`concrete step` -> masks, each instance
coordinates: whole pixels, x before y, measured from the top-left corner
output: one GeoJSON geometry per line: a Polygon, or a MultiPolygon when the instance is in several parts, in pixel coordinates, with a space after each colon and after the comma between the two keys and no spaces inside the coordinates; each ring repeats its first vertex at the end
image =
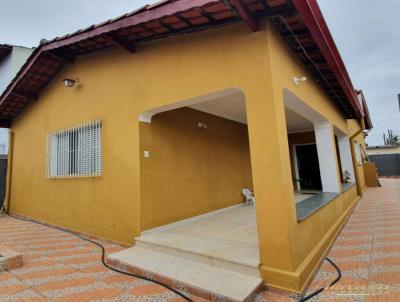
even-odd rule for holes
{"type": "Polygon", "coordinates": [[[216,301],[250,301],[254,296],[262,287],[262,278],[251,276],[214,266],[178,257],[143,247],[136,246],[108,256],[109,263],[137,273],[139,272],[148,276],[154,276],[155,279],[166,281],[174,287],[179,289],[183,287],[191,293],[204,298],[216,301]]]}
{"type": "Polygon", "coordinates": [[[134,239],[137,246],[184,259],[244,274],[255,277],[259,277],[259,260],[258,251],[251,247],[245,245],[239,246],[236,242],[234,246],[228,241],[220,240],[209,240],[209,238],[201,238],[200,236],[190,237],[186,235],[180,236],[176,234],[166,233],[148,233],[134,239]]]}

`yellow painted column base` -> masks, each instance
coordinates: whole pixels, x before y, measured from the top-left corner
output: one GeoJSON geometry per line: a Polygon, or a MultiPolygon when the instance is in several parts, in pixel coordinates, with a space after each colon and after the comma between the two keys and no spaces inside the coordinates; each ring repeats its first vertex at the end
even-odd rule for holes
{"type": "Polygon", "coordinates": [[[298,268],[294,272],[277,269],[263,265],[260,268],[261,277],[265,280],[265,284],[267,288],[274,289],[285,292],[298,294],[302,294],[306,290],[330,249],[334,243],[351,214],[361,197],[357,196],[350,204],[333,226],[329,230],[304,260],[298,268]]]}

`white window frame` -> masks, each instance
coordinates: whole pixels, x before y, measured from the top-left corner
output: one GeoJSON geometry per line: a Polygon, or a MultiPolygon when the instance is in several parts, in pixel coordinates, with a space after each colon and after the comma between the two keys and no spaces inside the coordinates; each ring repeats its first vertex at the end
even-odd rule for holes
{"type": "Polygon", "coordinates": [[[89,177],[97,177],[102,175],[102,124],[100,120],[95,120],[75,126],[70,128],[52,132],[47,135],[46,170],[46,178],[66,178],[89,177]]]}

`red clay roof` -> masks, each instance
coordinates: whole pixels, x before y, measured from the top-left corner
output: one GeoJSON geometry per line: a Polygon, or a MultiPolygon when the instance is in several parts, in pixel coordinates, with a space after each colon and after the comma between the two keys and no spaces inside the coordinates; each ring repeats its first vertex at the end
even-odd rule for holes
{"type": "Polygon", "coordinates": [[[357,95],[358,95],[361,97],[362,109],[363,116],[365,124],[365,128],[368,130],[373,128],[373,126],[369,111],[364,94],[362,90],[356,90],[357,95]]]}
{"type": "Polygon", "coordinates": [[[135,45],[157,39],[161,39],[174,35],[193,32],[243,21],[253,30],[258,30],[258,24],[262,18],[270,18],[274,24],[299,57],[311,71],[315,79],[324,89],[346,118],[358,118],[364,115],[345,67],[317,4],[316,0],[165,0],[155,4],[146,6],[135,11],[116,18],[43,43],[36,49],[0,98],[0,126],[8,127],[14,118],[20,114],[29,103],[38,98],[39,94],[65,65],[73,62],[74,58],[86,54],[121,47],[132,53],[135,51],[135,45]]]}

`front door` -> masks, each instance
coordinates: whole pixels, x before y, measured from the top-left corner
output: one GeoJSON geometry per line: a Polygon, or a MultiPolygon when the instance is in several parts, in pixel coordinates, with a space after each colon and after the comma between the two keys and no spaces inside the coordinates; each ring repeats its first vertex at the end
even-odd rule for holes
{"type": "Polygon", "coordinates": [[[301,190],[315,190],[317,191],[322,190],[322,185],[321,181],[319,165],[317,149],[315,144],[308,145],[302,145],[296,146],[296,153],[300,184],[301,190]]]}

